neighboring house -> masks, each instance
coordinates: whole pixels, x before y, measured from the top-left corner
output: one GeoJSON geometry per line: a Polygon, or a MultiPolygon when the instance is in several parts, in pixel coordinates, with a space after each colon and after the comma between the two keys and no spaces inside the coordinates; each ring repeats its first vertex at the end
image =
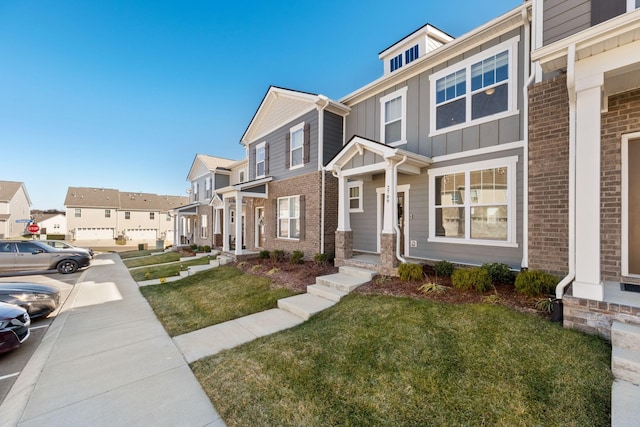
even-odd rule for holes
{"type": "Polygon", "coordinates": [[[459,263],[476,265],[488,262],[502,262],[518,269],[526,265],[525,202],[526,198],[526,99],[522,89],[529,72],[529,2],[456,39],[428,24],[378,54],[384,65],[384,76],[340,99],[351,110],[346,119],[346,143],[325,168],[338,178],[338,220],[335,245],[336,263],[340,265],[355,261],[362,254],[379,259],[376,268],[382,274],[396,274],[399,262],[446,260],[459,263]]]}
{"type": "Polygon", "coordinates": [[[335,178],[323,170],[324,166],[342,147],[344,120],[349,111],[347,107],[322,95],[291,90],[272,86],[268,90],[241,139],[247,153],[247,166],[248,176],[245,182],[236,183],[216,191],[222,198],[224,211],[223,240],[223,249],[227,251],[233,248],[236,255],[242,254],[244,248],[250,251],[265,250],[303,251],[307,260],[319,253],[333,253],[336,223],[337,189],[335,178]],[[237,235],[243,237],[240,245],[237,235]]]}
{"type": "Polygon", "coordinates": [[[67,227],[74,240],[99,240],[112,241],[116,238],[123,238],[130,241],[138,242],[143,241],[148,242],[160,240],[167,242],[174,242],[174,223],[170,215],[170,211],[187,203],[187,197],[160,195],[136,192],[121,192],[115,189],[76,187],[69,187],[65,200],[67,227]]]}
{"type": "Polygon", "coordinates": [[[4,238],[17,237],[25,233],[26,222],[15,222],[18,221],[25,221],[30,219],[30,210],[31,202],[24,183],[11,181],[0,181],[0,238],[4,238]]]}
{"type": "Polygon", "coordinates": [[[564,300],[565,325],[574,328],[608,337],[613,318],[625,320],[638,313],[637,295],[619,291],[622,285],[628,289],[639,288],[640,280],[640,13],[638,0],[533,0],[533,15],[536,28],[532,56],[537,68],[536,80],[529,90],[530,103],[529,248],[530,266],[552,272],[564,278],[556,294],[564,300]]]}
{"type": "Polygon", "coordinates": [[[67,232],[67,223],[65,213],[56,211],[31,211],[31,219],[40,227],[39,233],[41,236],[49,234],[61,235],[66,236],[67,232]]]}
{"type": "Polygon", "coordinates": [[[233,160],[210,156],[198,153],[195,157],[187,177],[190,182],[189,204],[175,208],[177,233],[175,245],[189,245],[193,244],[203,246],[218,247],[222,246],[222,210],[215,208],[212,204],[215,199],[220,200],[216,193],[216,189],[229,186],[232,181],[232,168],[237,162],[233,160]]]}

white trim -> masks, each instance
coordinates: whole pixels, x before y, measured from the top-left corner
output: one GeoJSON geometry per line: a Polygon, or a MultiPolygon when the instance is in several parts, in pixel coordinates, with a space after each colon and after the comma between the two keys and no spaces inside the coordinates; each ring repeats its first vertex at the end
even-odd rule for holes
{"type": "Polygon", "coordinates": [[[298,226],[300,226],[301,213],[300,210],[300,195],[292,195],[290,196],[285,196],[277,198],[276,205],[277,231],[276,238],[282,240],[300,241],[300,237],[290,237],[291,233],[290,220],[294,219],[298,221],[298,226]],[[280,235],[281,232],[280,227],[280,220],[285,219],[280,217],[280,213],[279,209],[280,205],[280,201],[284,199],[288,200],[289,205],[288,208],[288,217],[286,218],[289,222],[288,232],[288,236],[285,237],[280,235]],[[291,217],[291,199],[296,198],[298,201],[298,215],[291,217]]]}
{"type": "Polygon", "coordinates": [[[407,98],[408,86],[404,86],[404,87],[380,98],[380,141],[386,145],[394,147],[408,143],[406,137],[407,119],[407,98]],[[386,119],[386,113],[385,104],[390,101],[395,99],[400,97],[401,115],[400,113],[401,129],[401,140],[387,144],[385,141],[385,136],[386,130],[385,125],[387,124],[386,119]]]}
{"type": "Polygon", "coordinates": [[[305,123],[304,121],[294,126],[289,129],[289,170],[292,170],[304,167],[304,159],[305,155],[304,148],[305,150],[304,143],[304,137],[305,139],[304,128],[305,123]],[[293,165],[293,150],[292,146],[293,140],[293,134],[298,131],[302,131],[302,145],[295,150],[301,150],[302,152],[301,163],[297,165],[293,165]]]}
{"type": "MultiPolygon", "coordinates": [[[[429,76],[430,84],[430,130],[429,137],[488,122],[519,114],[517,107],[518,65],[518,44],[521,38],[517,36],[463,60],[429,76]],[[509,74],[506,83],[508,84],[507,107],[506,111],[472,120],[472,105],[471,100],[474,93],[471,89],[471,66],[485,59],[505,51],[508,51],[509,62],[508,69],[509,74]],[[437,111],[436,96],[436,82],[445,76],[465,69],[466,87],[464,96],[460,96],[459,99],[465,98],[465,122],[440,129],[436,129],[436,115],[437,111]]],[[[498,82],[496,86],[504,85],[504,82],[498,82]]]]}
{"type": "Polygon", "coordinates": [[[262,178],[266,176],[266,141],[257,144],[255,150],[255,179],[257,179],[262,178]],[[264,159],[260,162],[258,162],[258,150],[262,148],[265,150],[264,155],[264,159]],[[258,175],[258,163],[263,163],[263,173],[262,175],[258,175]]]}
{"type": "Polygon", "coordinates": [[[364,212],[363,205],[363,180],[353,181],[348,182],[347,189],[349,193],[348,200],[349,198],[349,213],[359,213],[364,212]],[[352,199],[350,195],[350,188],[358,188],[359,190],[358,196],[359,208],[351,208],[351,204],[350,202],[352,199]]]}
{"type": "Polygon", "coordinates": [[[429,231],[428,242],[451,243],[503,247],[518,247],[517,238],[517,188],[517,168],[518,156],[510,156],[501,158],[431,169],[427,171],[429,178],[429,231]],[[507,216],[508,220],[507,237],[506,241],[496,240],[471,239],[471,217],[468,211],[471,207],[470,192],[465,190],[465,203],[459,207],[465,207],[465,236],[461,238],[449,238],[435,235],[436,228],[435,179],[438,176],[455,173],[465,172],[465,186],[470,185],[470,171],[506,167],[508,172],[507,179],[507,216]]]}
{"type": "MultiPolygon", "coordinates": [[[[405,213],[404,217],[404,256],[409,257],[408,250],[409,252],[409,224],[407,212],[409,212],[409,193],[411,185],[409,184],[396,186],[396,195],[399,193],[405,193],[405,202],[404,209],[405,213]]],[[[383,217],[384,205],[381,196],[384,196],[385,192],[385,187],[378,187],[376,190],[377,218],[377,224],[376,228],[377,234],[377,253],[381,253],[381,242],[380,238],[383,228],[383,217]]]]}
{"type": "Polygon", "coordinates": [[[629,170],[628,145],[631,140],[635,140],[640,138],[640,132],[629,133],[622,135],[621,151],[622,161],[621,194],[621,275],[628,277],[640,277],[639,275],[629,273],[629,260],[628,258],[629,244],[628,234],[629,230],[629,215],[628,211],[629,207],[628,198],[629,200],[629,187],[628,183],[629,175],[629,170]]]}
{"type": "Polygon", "coordinates": [[[629,12],[633,11],[637,8],[636,5],[636,0],[627,0],[627,12],[629,12]]]}
{"type": "Polygon", "coordinates": [[[495,145],[478,149],[470,150],[451,154],[433,157],[432,159],[434,163],[461,159],[480,155],[489,154],[516,149],[520,149],[525,147],[524,141],[517,141],[517,142],[495,145]]]}

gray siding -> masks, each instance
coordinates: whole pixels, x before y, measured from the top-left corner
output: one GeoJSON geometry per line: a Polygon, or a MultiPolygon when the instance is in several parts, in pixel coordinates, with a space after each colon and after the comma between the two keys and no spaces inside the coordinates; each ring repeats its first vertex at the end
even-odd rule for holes
{"type": "Polygon", "coordinates": [[[439,64],[432,69],[424,72],[352,106],[351,114],[347,116],[346,141],[356,135],[380,142],[380,99],[393,92],[407,86],[407,144],[401,148],[429,157],[455,153],[523,140],[523,121],[521,113],[492,122],[470,126],[429,138],[431,100],[429,76],[433,73],[452,66],[464,59],[519,35],[517,62],[517,81],[512,83],[517,95],[517,109],[523,111],[523,97],[521,88],[524,84],[524,58],[522,29],[517,29],[505,34],[445,63],[439,64]]]}
{"type": "Polygon", "coordinates": [[[545,0],[543,6],[543,44],[546,45],[567,37],[591,26],[591,0],[545,0]]]}
{"type": "Polygon", "coordinates": [[[325,165],[339,152],[343,145],[343,117],[330,112],[324,112],[324,130],[323,153],[323,165],[325,165]]]}
{"type": "Polygon", "coordinates": [[[230,183],[230,175],[216,174],[214,176],[214,190],[228,186],[230,183]]]}
{"type": "Polygon", "coordinates": [[[256,169],[255,164],[255,148],[258,143],[265,142],[269,147],[269,169],[268,176],[273,176],[274,180],[284,179],[313,172],[318,170],[318,114],[317,110],[313,110],[300,117],[285,124],[265,137],[252,142],[249,146],[249,175],[251,180],[255,179],[256,169]],[[291,170],[286,167],[286,136],[289,132],[291,127],[295,126],[301,122],[310,123],[310,149],[309,162],[305,163],[303,167],[291,170]]]}

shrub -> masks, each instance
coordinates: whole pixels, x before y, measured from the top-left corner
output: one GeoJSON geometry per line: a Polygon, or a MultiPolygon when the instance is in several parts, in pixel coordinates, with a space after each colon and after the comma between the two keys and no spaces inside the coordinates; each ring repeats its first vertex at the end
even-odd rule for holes
{"type": "Polygon", "coordinates": [[[525,270],[518,274],[515,280],[515,288],[516,292],[530,296],[534,296],[552,293],[558,282],[558,278],[551,274],[538,270],[525,270]]]}
{"type": "Polygon", "coordinates": [[[423,279],[423,270],[421,264],[408,263],[404,263],[398,266],[398,273],[400,280],[405,281],[417,281],[423,279]]]}
{"type": "Polygon", "coordinates": [[[318,253],[314,254],[314,261],[318,264],[325,264],[328,260],[328,255],[325,253],[318,253]]]}
{"type": "Polygon", "coordinates": [[[211,252],[211,247],[209,245],[205,245],[203,249],[204,249],[204,252],[211,252]]]}
{"type": "Polygon", "coordinates": [[[373,283],[377,285],[383,285],[390,281],[391,281],[391,277],[386,275],[376,275],[373,279],[373,283]]]}
{"type": "Polygon", "coordinates": [[[427,282],[419,287],[418,289],[422,291],[423,293],[428,294],[441,294],[447,291],[449,287],[442,285],[441,285],[435,282],[427,282]]]}
{"type": "Polygon", "coordinates": [[[450,262],[445,260],[442,260],[433,265],[433,269],[437,276],[444,277],[451,277],[455,269],[454,265],[450,262]]]}
{"type": "Polygon", "coordinates": [[[197,251],[198,246],[195,244],[191,244],[190,247],[190,249],[195,251],[196,249],[197,251]]]}
{"type": "Polygon", "coordinates": [[[509,266],[503,263],[486,263],[481,266],[487,271],[493,284],[500,283],[509,284],[513,284],[515,277],[509,266]]]}
{"type": "Polygon", "coordinates": [[[458,269],[454,271],[451,277],[452,279],[452,285],[458,289],[467,290],[475,289],[476,291],[483,292],[487,290],[491,287],[491,280],[488,273],[485,269],[478,267],[474,268],[468,269],[458,269]]]}
{"type": "Polygon", "coordinates": [[[304,252],[303,252],[299,250],[294,250],[290,258],[290,262],[293,264],[303,264],[304,262],[304,252]]]}
{"type": "Polygon", "coordinates": [[[259,253],[259,258],[262,259],[269,259],[271,256],[270,252],[267,250],[261,250],[259,253]]]}
{"type": "Polygon", "coordinates": [[[273,250],[270,255],[270,259],[274,262],[282,262],[286,260],[287,256],[286,252],[282,250],[273,250]]]}
{"type": "Polygon", "coordinates": [[[200,246],[197,246],[197,251],[200,252],[204,252],[204,247],[202,245],[198,245],[200,246]]]}

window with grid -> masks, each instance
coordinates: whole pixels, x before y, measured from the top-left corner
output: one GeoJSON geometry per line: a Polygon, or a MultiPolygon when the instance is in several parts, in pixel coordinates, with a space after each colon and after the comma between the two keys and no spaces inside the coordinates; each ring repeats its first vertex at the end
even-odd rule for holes
{"type": "Polygon", "coordinates": [[[405,63],[408,64],[413,61],[419,58],[419,45],[416,44],[416,45],[405,51],[405,63]]]}
{"type": "Polygon", "coordinates": [[[381,141],[388,145],[394,146],[401,145],[406,143],[406,102],[407,86],[380,99],[381,107],[381,141]]]}
{"type": "Polygon", "coordinates": [[[80,208],[76,208],[75,211],[74,216],[77,217],[81,217],[81,210],[80,208]]]}
{"type": "Polygon", "coordinates": [[[264,141],[256,146],[256,178],[259,178],[265,176],[265,145],[264,141]]]}
{"type": "Polygon", "coordinates": [[[402,62],[402,54],[400,54],[390,59],[390,71],[392,72],[402,67],[403,63],[402,62]]]}
{"type": "Polygon", "coordinates": [[[154,212],[150,212],[149,214],[149,218],[150,220],[154,220],[155,218],[155,214],[154,212]]]}
{"type": "Polygon", "coordinates": [[[125,219],[128,220],[129,220],[131,216],[131,212],[129,211],[125,211],[125,219]]]}
{"type": "Polygon", "coordinates": [[[300,211],[299,196],[291,196],[291,197],[278,198],[278,238],[298,239],[300,235],[300,211]]]}
{"type": "Polygon", "coordinates": [[[304,122],[290,129],[290,168],[299,167],[303,165],[304,157],[304,122]]]}
{"type": "Polygon", "coordinates": [[[104,217],[106,218],[110,218],[111,216],[111,210],[109,209],[105,209],[104,213],[104,217]]]}
{"type": "Polygon", "coordinates": [[[207,230],[208,218],[206,214],[202,214],[204,215],[201,215],[201,220],[200,224],[201,230],[201,238],[207,238],[207,230]]]}
{"type": "Polygon", "coordinates": [[[349,212],[363,212],[362,196],[362,192],[363,182],[361,181],[348,182],[349,200],[349,212]]]}

